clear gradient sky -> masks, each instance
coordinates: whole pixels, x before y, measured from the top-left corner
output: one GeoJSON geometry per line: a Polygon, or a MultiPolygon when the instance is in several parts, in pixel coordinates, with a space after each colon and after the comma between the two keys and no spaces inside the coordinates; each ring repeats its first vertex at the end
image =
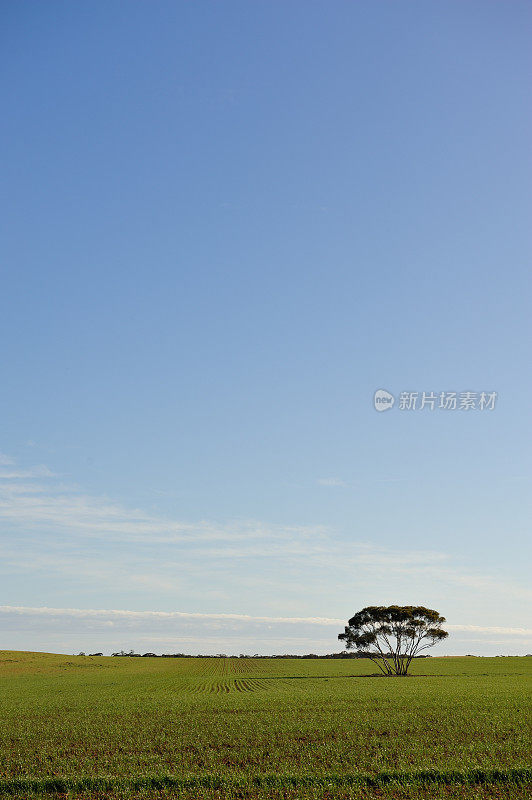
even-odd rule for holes
{"type": "Polygon", "coordinates": [[[531,127],[530,98],[532,7],[529,2],[304,2],[224,0],[220,2],[30,2],[22,0],[2,6],[0,28],[2,208],[0,319],[3,363],[0,397],[0,648],[69,652],[126,649],[215,653],[332,652],[341,649],[336,637],[347,618],[366,604],[424,604],[446,615],[452,635],[437,653],[532,653],[531,520],[531,127]],[[377,414],[372,396],[379,387],[392,392],[498,392],[494,410],[393,409],[377,414]]]}

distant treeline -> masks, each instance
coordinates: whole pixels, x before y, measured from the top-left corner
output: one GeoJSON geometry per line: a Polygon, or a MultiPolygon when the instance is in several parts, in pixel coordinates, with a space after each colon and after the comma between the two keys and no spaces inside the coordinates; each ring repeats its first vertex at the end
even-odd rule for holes
{"type": "MultiPolygon", "coordinates": [[[[258,655],[260,654],[248,655],[242,654],[229,656],[222,653],[214,655],[205,655],[201,654],[193,655],[183,653],[165,654],[160,655],[150,652],[142,654],[131,651],[127,652],[121,651],[112,653],[112,656],[118,657],[185,658],[232,658],[251,659],[255,658],[268,659],[341,659],[376,658],[375,654],[359,652],[342,652],[323,655],[313,654],[297,655],[293,654],[271,655],[258,655]]],[[[428,658],[432,656],[424,654],[415,656],[417,658],[428,658]]],[[[384,654],[384,658],[394,658],[393,653],[384,654]]],[[[95,653],[90,656],[101,656],[103,653],[95,653]]],[[[79,655],[85,655],[83,652],[79,655]]]]}

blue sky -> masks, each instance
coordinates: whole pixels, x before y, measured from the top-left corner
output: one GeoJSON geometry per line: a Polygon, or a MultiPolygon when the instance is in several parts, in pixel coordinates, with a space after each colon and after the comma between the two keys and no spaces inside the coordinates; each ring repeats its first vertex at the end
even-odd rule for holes
{"type": "Polygon", "coordinates": [[[433,606],[448,618],[452,635],[439,652],[492,654],[532,652],[530,497],[530,303],[531,121],[529,95],[532,12],[529,3],[175,2],[40,3],[23,1],[3,7],[1,41],[2,263],[0,292],[3,375],[0,407],[1,639],[4,647],[65,652],[138,648],[160,652],[333,652],[344,621],[364,605],[396,603],[433,606]],[[402,392],[498,392],[493,410],[400,409],[402,392]],[[398,398],[392,410],[376,413],[372,395],[382,387],[398,398]]]}

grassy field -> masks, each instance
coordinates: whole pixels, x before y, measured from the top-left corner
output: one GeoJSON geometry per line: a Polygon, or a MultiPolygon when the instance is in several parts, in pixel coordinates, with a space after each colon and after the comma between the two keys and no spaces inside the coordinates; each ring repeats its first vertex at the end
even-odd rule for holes
{"type": "Polygon", "coordinates": [[[172,659],[80,657],[0,651],[0,797],[49,797],[318,798],[528,798],[532,796],[531,743],[532,658],[432,658],[414,661],[411,678],[375,678],[376,667],[367,660],[172,659]]]}

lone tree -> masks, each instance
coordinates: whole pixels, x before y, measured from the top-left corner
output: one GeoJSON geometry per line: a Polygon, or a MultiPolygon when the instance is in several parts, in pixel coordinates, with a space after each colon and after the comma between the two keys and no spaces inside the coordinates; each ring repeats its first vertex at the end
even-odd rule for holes
{"type": "Polygon", "coordinates": [[[345,641],[346,649],[355,648],[376,663],[383,674],[389,676],[406,676],[412,659],[422,651],[445,639],[449,634],[440,627],[447,620],[436,611],[425,607],[403,606],[375,607],[370,605],[357,613],[349,620],[344,632],[337,637],[345,641]]]}

